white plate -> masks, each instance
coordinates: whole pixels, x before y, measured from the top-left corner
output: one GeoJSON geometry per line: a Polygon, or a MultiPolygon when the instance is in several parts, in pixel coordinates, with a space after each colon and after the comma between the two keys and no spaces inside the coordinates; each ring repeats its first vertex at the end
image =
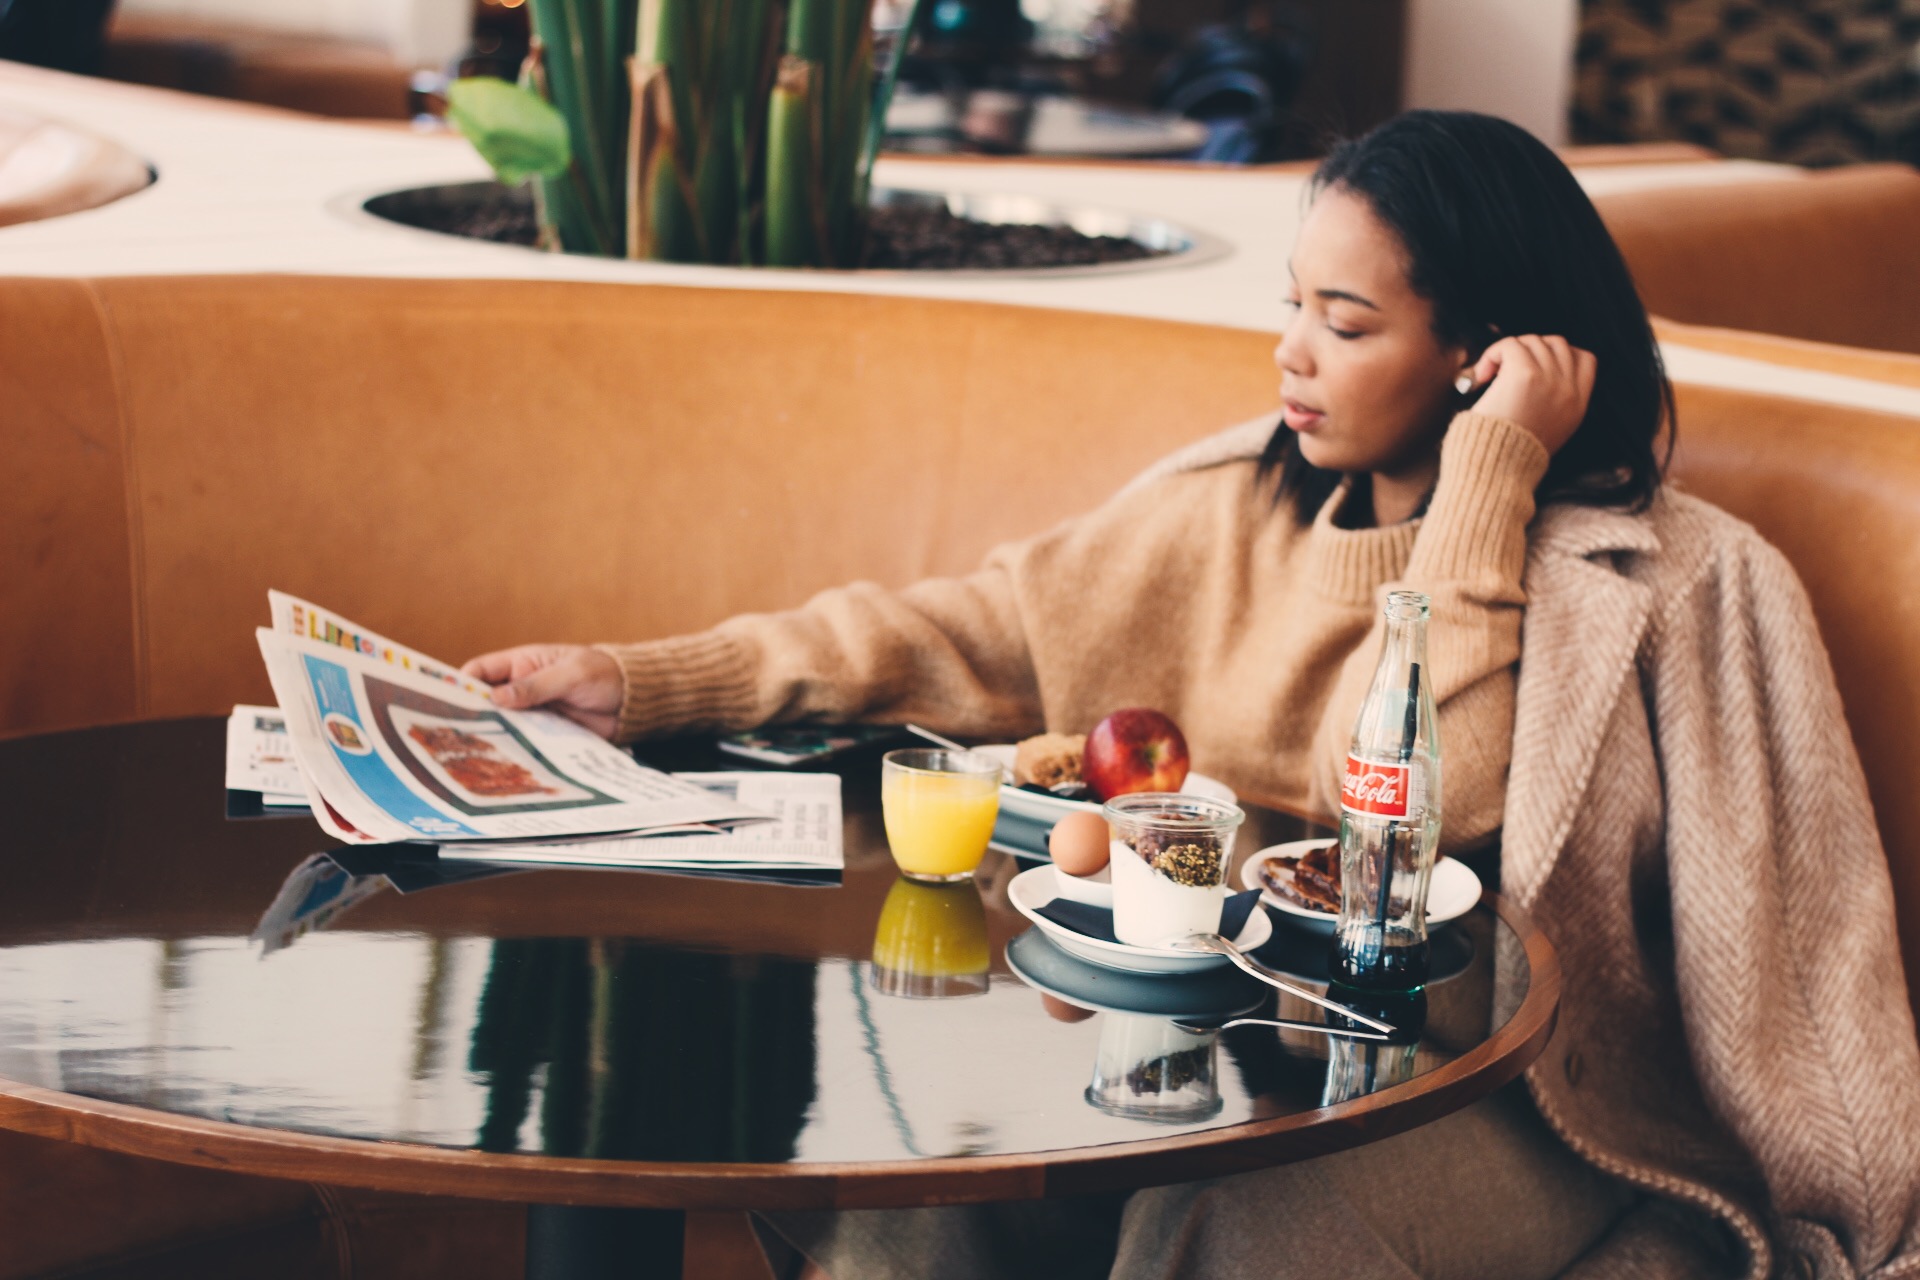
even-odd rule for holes
{"type": "MultiPolygon", "coordinates": [[[[1050,940],[1074,957],[1105,967],[1135,973],[1196,973],[1231,963],[1225,957],[1170,948],[1148,948],[1088,937],[1069,929],[1039,914],[1039,908],[1062,895],[1052,865],[1042,865],[1020,873],[1008,885],[1009,898],[1017,910],[1043,931],[1050,940]]],[[[1272,935],[1272,922],[1264,911],[1253,911],[1234,942],[1245,951],[1262,946],[1272,935]]]]}
{"type": "MultiPolygon", "coordinates": [[[[1004,811],[1038,822],[1051,824],[1072,813],[1081,811],[1100,812],[1102,808],[1099,802],[1065,799],[1022,789],[1010,781],[1001,788],[1000,803],[1004,811]]],[[[1181,789],[1182,793],[1237,804],[1237,794],[1224,783],[1202,774],[1190,772],[1181,789]]],[[[1012,744],[996,744],[973,748],[977,753],[994,759],[1000,763],[1008,779],[1012,778],[1017,747],[1012,744]]]]}
{"type": "MultiPolygon", "coordinates": [[[[1247,859],[1241,869],[1239,878],[1242,889],[1260,889],[1262,901],[1271,907],[1331,933],[1335,917],[1331,914],[1302,906],[1275,893],[1264,884],[1259,873],[1261,866],[1272,859],[1292,860],[1312,850],[1338,843],[1334,839],[1323,838],[1285,843],[1262,849],[1247,859]]],[[[1444,856],[1436,860],[1429,888],[1427,921],[1430,926],[1458,918],[1473,908],[1482,896],[1482,885],[1476,874],[1461,862],[1444,856]]]]}

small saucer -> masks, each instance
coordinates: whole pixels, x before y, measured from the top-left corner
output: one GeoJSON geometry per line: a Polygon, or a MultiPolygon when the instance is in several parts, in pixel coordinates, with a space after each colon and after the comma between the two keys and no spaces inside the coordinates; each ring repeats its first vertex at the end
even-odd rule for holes
{"type": "MultiPolygon", "coordinates": [[[[1305,907],[1276,893],[1262,880],[1261,867],[1276,860],[1287,864],[1309,852],[1338,842],[1332,838],[1320,838],[1279,844],[1262,849],[1247,859],[1238,874],[1242,889],[1260,889],[1262,903],[1323,934],[1331,934],[1335,921],[1335,914],[1305,907]]],[[[1463,863],[1443,855],[1435,863],[1429,887],[1427,920],[1429,927],[1458,918],[1472,909],[1482,897],[1482,885],[1477,875],[1463,863]]]]}
{"type": "Polygon", "coordinates": [[[1138,975],[1086,963],[1065,952],[1039,930],[1029,930],[1013,938],[1006,946],[1006,959],[1013,973],[1029,986],[1066,1003],[1093,1012],[1118,1012],[1202,1021],[1239,1015],[1259,1006],[1268,988],[1234,968],[1187,975],[1138,975]]]}
{"type": "MultiPolygon", "coordinates": [[[[1054,867],[1050,863],[1021,872],[1008,885],[1009,898],[1016,909],[1070,955],[1096,965],[1125,972],[1155,974],[1191,974],[1231,964],[1225,956],[1161,947],[1147,948],[1086,936],[1039,914],[1039,909],[1063,894],[1054,867]]],[[[1247,921],[1233,941],[1245,951],[1260,947],[1271,937],[1273,925],[1267,913],[1256,909],[1249,913],[1247,921]]]]}

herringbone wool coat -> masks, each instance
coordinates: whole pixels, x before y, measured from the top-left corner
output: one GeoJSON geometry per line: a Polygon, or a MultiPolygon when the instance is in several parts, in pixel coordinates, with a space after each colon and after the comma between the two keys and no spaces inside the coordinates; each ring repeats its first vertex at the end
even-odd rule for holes
{"type": "MultiPolygon", "coordinates": [[[[1550,504],[1529,529],[1523,638],[1501,850],[1501,888],[1532,914],[1560,951],[1566,988],[1556,1036],[1526,1077],[1540,1112],[1577,1153],[1600,1169],[1718,1218],[1745,1248],[1748,1276],[1920,1277],[1920,1053],[1901,969],[1890,879],[1862,774],[1809,600],[1785,558],[1742,521],[1669,487],[1644,514],[1550,504]]],[[[1581,1278],[1671,1274],[1657,1232],[1623,1231],[1578,1269],[1581,1278]]],[[[1273,427],[1268,418],[1227,431],[1168,459],[1135,482],[1258,455],[1273,427]]]]}

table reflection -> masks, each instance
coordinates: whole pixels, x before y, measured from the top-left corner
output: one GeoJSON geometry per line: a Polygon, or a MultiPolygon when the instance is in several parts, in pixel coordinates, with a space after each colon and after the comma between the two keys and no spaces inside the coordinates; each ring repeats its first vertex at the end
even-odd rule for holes
{"type": "Polygon", "coordinates": [[[469,1051],[469,1068],[486,1081],[485,1116],[475,1145],[484,1150],[513,1151],[525,1145],[552,1155],[627,1159],[774,1162],[791,1160],[814,1090],[816,965],[772,957],[749,959],[648,947],[621,939],[515,939],[495,942],[469,1051]],[[523,1144],[520,1132],[531,1121],[537,1125],[538,1141],[523,1144]],[[777,1073],[760,1069],[767,1061],[783,1064],[777,1073]]]}
{"type": "Polygon", "coordinates": [[[875,990],[890,996],[937,999],[984,995],[988,989],[991,954],[985,906],[972,881],[934,885],[902,876],[894,882],[882,907],[875,934],[869,977],[875,990]]]}
{"type": "Polygon", "coordinates": [[[1087,1103],[1106,1113],[1172,1123],[1208,1118],[1218,1113],[1223,1105],[1217,1082],[1218,1033],[1192,1031],[1164,1018],[1115,1011],[1101,1015],[1102,1027],[1092,1080],[1085,1091],[1087,1103]]]}

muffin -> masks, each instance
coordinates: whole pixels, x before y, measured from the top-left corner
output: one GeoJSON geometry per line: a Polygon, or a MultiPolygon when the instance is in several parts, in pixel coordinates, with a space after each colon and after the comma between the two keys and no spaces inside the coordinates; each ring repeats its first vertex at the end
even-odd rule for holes
{"type": "Polygon", "coordinates": [[[1082,763],[1086,736],[1055,733],[1045,733],[1024,740],[1017,744],[1014,771],[1016,784],[1050,788],[1063,783],[1078,783],[1082,781],[1082,763]]]}

